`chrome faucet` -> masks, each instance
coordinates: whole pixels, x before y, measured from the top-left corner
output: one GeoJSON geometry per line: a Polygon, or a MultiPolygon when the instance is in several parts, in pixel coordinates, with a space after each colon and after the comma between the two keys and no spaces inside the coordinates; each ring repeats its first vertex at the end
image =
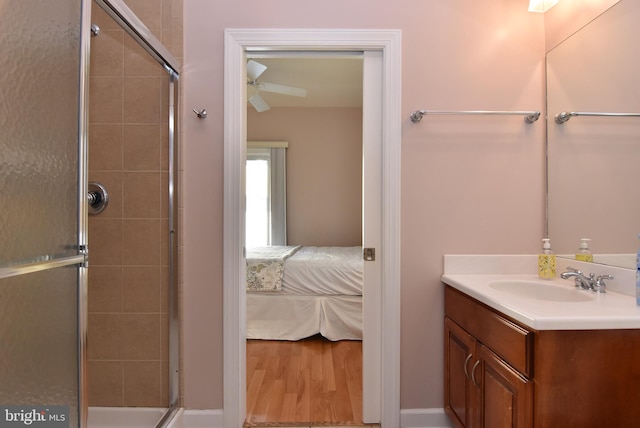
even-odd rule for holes
{"type": "Polygon", "coordinates": [[[588,290],[599,293],[606,293],[606,285],[604,281],[614,279],[613,275],[600,275],[596,276],[594,273],[590,273],[588,277],[583,274],[580,270],[571,267],[567,267],[568,271],[560,274],[561,278],[564,279],[574,278],[574,283],[577,288],[588,290]]]}
{"type": "Polygon", "coordinates": [[[593,291],[599,293],[606,293],[606,285],[604,281],[605,280],[610,280],[614,279],[614,276],[610,275],[598,275],[596,278],[596,282],[593,286],[593,291]]]}
{"type": "Polygon", "coordinates": [[[591,290],[593,287],[595,275],[592,273],[587,277],[579,270],[571,267],[567,267],[568,271],[560,274],[561,278],[564,279],[574,278],[575,286],[578,288],[591,290]]]}

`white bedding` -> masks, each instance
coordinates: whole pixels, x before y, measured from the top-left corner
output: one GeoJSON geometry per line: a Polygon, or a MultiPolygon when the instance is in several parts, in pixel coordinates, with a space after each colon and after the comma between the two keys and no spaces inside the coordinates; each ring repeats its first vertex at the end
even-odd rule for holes
{"type": "Polygon", "coordinates": [[[269,247],[261,247],[251,248],[247,250],[247,267],[246,271],[247,291],[253,291],[267,292],[279,291],[282,289],[282,285],[285,261],[299,249],[299,246],[271,246],[269,247]]]}
{"type": "Polygon", "coordinates": [[[363,287],[363,263],[361,247],[302,247],[285,261],[282,291],[289,294],[353,295],[352,296],[362,295],[363,287]]]}
{"type": "Polygon", "coordinates": [[[319,333],[331,340],[362,340],[363,263],[361,247],[301,247],[285,260],[281,289],[267,292],[247,288],[246,299],[247,338],[252,339],[279,340],[299,340],[319,333]]]}

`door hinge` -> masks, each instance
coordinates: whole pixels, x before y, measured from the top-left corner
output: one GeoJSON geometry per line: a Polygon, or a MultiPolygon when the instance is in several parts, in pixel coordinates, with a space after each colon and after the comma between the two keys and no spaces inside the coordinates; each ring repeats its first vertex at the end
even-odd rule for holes
{"type": "Polygon", "coordinates": [[[366,261],[375,261],[375,248],[363,248],[363,259],[366,261]]]}
{"type": "Polygon", "coordinates": [[[89,263],[88,259],[89,253],[88,245],[79,245],[78,250],[79,254],[84,256],[84,260],[82,264],[81,262],[81,267],[89,268],[89,263]]]}

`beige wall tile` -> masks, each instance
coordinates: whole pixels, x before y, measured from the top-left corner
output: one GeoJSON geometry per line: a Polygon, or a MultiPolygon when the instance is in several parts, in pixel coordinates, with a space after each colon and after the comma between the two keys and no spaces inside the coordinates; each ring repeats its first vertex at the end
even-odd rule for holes
{"type": "Polygon", "coordinates": [[[146,312],[157,313],[161,311],[161,267],[156,267],[128,266],[124,268],[123,293],[123,311],[141,313],[146,312]]]}
{"type": "Polygon", "coordinates": [[[168,361],[169,357],[169,343],[168,339],[169,335],[169,318],[167,314],[162,314],[160,318],[161,320],[161,352],[160,356],[162,361],[168,361]]]}
{"type": "Polygon", "coordinates": [[[162,25],[162,7],[161,0],[126,0],[126,3],[129,7],[145,24],[154,34],[159,40],[158,31],[162,25]]]}
{"type": "Polygon", "coordinates": [[[160,218],[161,197],[160,172],[125,172],[123,175],[123,212],[125,218],[160,218]]]}
{"type": "Polygon", "coordinates": [[[90,251],[90,260],[92,264],[101,265],[122,265],[123,261],[123,225],[122,220],[116,219],[101,219],[95,216],[89,224],[88,239],[90,251]]]}
{"type": "Polygon", "coordinates": [[[161,260],[160,253],[161,249],[160,228],[160,220],[134,220],[128,219],[124,221],[124,265],[159,265],[161,260]]]}
{"type": "Polygon", "coordinates": [[[169,365],[168,361],[161,361],[161,366],[162,380],[161,385],[162,391],[161,395],[163,403],[169,403],[170,398],[169,383],[169,365]]]}
{"type": "Polygon", "coordinates": [[[88,271],[88,309],[90,313],[99,312],[122,312],[123,308],[123,272],[121,266],[100,266],[92,265],[88,271]]]}
{"type": "Polygon", "coordinates": [[[126,360],[160,360],[160,350],[161,346],[160,339],[160,314],[122,314],[122,357],[126,360]]]}
{"type": "Polygon", "coordinates": [[[181,22],[182,22],[183,18],[183,0],[168,0],[171,4],[171,8],[172,6],[171,12],[172,18],[181,22]]]}
{"type": "Polygon", "coordinates": [[[157,77],[124,77],[124,119],[125,123],[160,123],[161,78],[157,77]]]}
{"type": "Polygon", "coordinates": [[[124,406],[157,407],[163,405],[161,398],[161,361],[124,361],[124,406]]]}
{"type": "Polygon", "coordinates": [[[121,314],[89,314],[88,330],[91,336],[87,340],[87,355],[89,360],[117,360],[122,358],[121,314]]]}
{"type": "Polygon", "coordinates": [[[161,266],[161,285],[160,289],[161,301],[160,312],[164,314],[168,314],[168,308],[169,302],[168,304],[169,294],[169,266],[161,266]]]}
{"type": "Polygon", "coordinates": [[[170,44],[172,49],[172,54],[178,58],[183,58],[183,21],[180,19],[175,19],[172,21],[171,34],[172,39],[170,44]]]}
{"type": "MultiPolygon", "coordinates": [[[[172,0],[161,0],[161,22],[162,30],[165,31],[166,29],[171,27],[172,11],[172,0]]],[[[163,39],[163,43],[167,48],[168,46],[163,39]]]]}
{"type": "Polygon", "coordinates": [[[115,76],[122,77],[124,68],[124,55],[123,40],[125,34],[123,30],[107,30],[101,29],[99,36],[91,38],[90,73],[92,77],[99,76],[115,76]]]}
{"type": "Polygon", "coordinates": [[[159,170],[161,167],[161,137],[162,133],[160,125],[155,124],[128,124],[124,126],[124,155],[123,162],[125,170],[159,170]]]}
{"type": "Polygon", "coordinates": [[[89,123],[121,123],[123,116],[123,77],[102,77],[94,77],[90,78],[90,86],[89,123]]]}
{"type": "Polygon", "coordinates": [[[93,170],[121,170],[123,162],[123,125],[119,124],[90,124],[89,129],[89,167],[93,170]]]}
{"type": "Polygon", "coordinates": [[[123,362],[119,361],[88,361],[88,369],[91,374],[88,378],[89,388],[89,406],[111,406],[118,407],[123,405],[123,362]]]}

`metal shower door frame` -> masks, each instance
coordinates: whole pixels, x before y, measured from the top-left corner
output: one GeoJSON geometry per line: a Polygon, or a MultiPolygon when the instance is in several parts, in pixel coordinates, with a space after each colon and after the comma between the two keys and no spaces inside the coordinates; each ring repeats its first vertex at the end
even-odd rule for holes
{"type": "Polygon", "coordinates": [[[87,327],[87,292],[88,240],[87,233],[88,227],[87,214],[88,210],[86,193],[88,176],[88,128],[89,52],[91,0],[81,0],[80,9],[79,69],[78,108],[78,152],[77,231],[76,255],[60,257],[47,257],[41,260],[4,267],[0,267],[0,279],[15,277],[32,273],[78,265],[77,280],[77,302],[78,312],[77,316],[78,368],[78,424],[82,428],[87,427],[88,408],[87,381],[86,377],[87,369],[86,349],[87,327]]]}
{"type": "Polygon", "coordinates": [[[78,85],[77,184],[77,231],[76,254],[57,257],[47,257],[40,260],[0,267],[0,279],[15,277],[31,273],[50,270],[68,266],[77,266],[77,308],[78,408],[78,423],[80,428],[87,428],[88,420],[87,341],[88,311],[88,207],[87,199],[88,179],[88,127],[90,43],[91,35],[91,8],[93,2],[102,8],[156,60],[169,73],[169,116],[168,120],[169,142],[169,229],[170,260],[169,271],[169,341],[170,345],[169,356],[169,410],[158,423],[158,427],[166,425],[177,409],[179,397],[178,366],[178,351],[177,346],[179,329],[177,291],[177,214],[176,191],[177,165],[177,122],[179,91],[179,63],[126,5],[122,0],[80,0],[80,25],[78,85]]]}

